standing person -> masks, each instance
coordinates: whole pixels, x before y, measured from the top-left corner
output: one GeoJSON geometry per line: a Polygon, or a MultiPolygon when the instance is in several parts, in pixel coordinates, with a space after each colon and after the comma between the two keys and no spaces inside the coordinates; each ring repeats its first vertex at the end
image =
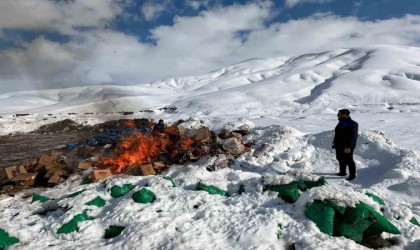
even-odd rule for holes
{"type": "Polygon", "coordinates": [[[165,125],[163,120],[161,118],[158,123],[153,126],[153,130],[152,133],[155,134],[161,134],[165,132],[165,125]]]}
{"type": "Polygon", "coordinates": [[[358,132],[358,123],[352,120],[350,116],[350,110],[346,109],[339,110],[337,115],[339,122],[335,128],[335,133],[332,147],[336,149],[336,158],[339,163],[340,171],[335,175],[342,176],[346,176],[346,167],[349,166],[349,176],[346,180],[350,181],[356,179],[356,168],[355,163],[353,159],[353,152],[355,148],[357,140],[358,132]]]}

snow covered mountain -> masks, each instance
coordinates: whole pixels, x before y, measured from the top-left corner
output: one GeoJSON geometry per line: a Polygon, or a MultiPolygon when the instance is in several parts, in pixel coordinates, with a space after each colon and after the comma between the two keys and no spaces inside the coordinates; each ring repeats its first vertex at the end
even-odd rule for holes
{"type": "Polygon", "coordinates": [[[22,112],[29,113],[88,112],[133,111],[159,108],[163,106],[175,106],[182,111],[186,108],[210,112],[215,109],[237,114],[238,110],[249,112],[255,108],[286,107],[294,112],[298,110],[322,110],[326,108],[335,109],[342,106],[353,105],[392,104],[396,103],[415,104],[420,103],[420,48],[397,46],[372,46],[361,48],[336,50],[315,54],[308,54],[290,58],[274,58],[252,59],[202,75],[164,80],[147,84],[128,86],[94,86],[38,91],[27,91],[4,94],[0,96],[0,113],[22,112]]]}

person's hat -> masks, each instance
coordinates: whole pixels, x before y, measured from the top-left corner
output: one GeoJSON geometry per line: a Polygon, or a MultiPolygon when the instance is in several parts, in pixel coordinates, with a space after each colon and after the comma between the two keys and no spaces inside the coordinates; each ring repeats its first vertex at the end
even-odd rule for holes
{"type": "Polygon", "coordinates": [[[343,109],[339,110],[339,113],[344,114],[348,116],[350,115],[350,111],[347,109],[343,109]]]}

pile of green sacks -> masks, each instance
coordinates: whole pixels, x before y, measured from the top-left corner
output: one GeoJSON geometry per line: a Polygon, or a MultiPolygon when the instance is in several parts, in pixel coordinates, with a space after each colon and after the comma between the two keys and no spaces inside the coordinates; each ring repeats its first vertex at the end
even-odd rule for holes
{"type": "Polygon", "coordinates": [[[315,223],[322,232],[331,236],[343,236],[356,242],[362,242],[362,239],[376,236],[380,236],[382,232],[387,232],[393,234],[400,234],[400,230],[381,214],[368,205],[360,201],[355,207],[343,207],[338,205],[333,201],[329,199],[323,200],[325,201],[316,200],[306,207],[305,215],[315,223]]]}

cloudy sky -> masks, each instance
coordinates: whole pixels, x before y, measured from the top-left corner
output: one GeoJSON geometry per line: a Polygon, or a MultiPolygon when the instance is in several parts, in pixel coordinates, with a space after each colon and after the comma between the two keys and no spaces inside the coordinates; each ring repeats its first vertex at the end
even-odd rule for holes
{"type": "Polygon", "coordinates": [[[413,46],[420,46],[420,0],[279,0],[275,1],[255,0],[242,1],[200,0],[0,0],[0,93],[19,90],[57,88],[95,84],[140,84],[162,79],[200,74],[251,58],[285,56],[375,44],[389,44],[413,46]]]}

